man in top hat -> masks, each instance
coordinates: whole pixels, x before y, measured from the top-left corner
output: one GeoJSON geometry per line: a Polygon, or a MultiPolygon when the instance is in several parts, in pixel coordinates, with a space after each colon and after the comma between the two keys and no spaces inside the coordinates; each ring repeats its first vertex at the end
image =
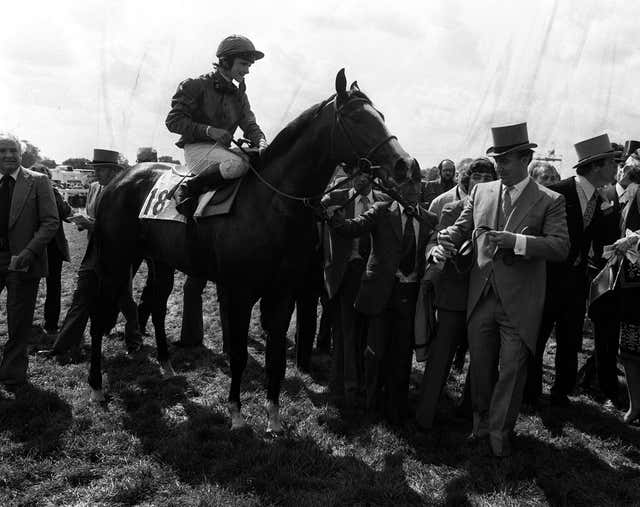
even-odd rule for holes
{"type": "MultiPolygon", "coordinates": [[[[96,213],[104,187],[124,168],[119,162],[120,154],[116,151],[100,149],[94,149],[93,161],[89,165],[94,167],[96,181],[91,184],[88,192],[86,206],[86,215],[75,215],[69,218],[81,230],[86,230],[88,234],[87,248],[79,269],[76,288],[73,295],[72,302],[51,351],[51,355],[60,355],[74,348],[76,352],[82,342],[85,328],[89,319],[93,313],[93,306],[98,293],[97,252],[93,238],[96,213]]],[[[126,304],[127,294],[120,298],[119,305],[127,320],[125,335],[128,351],[133,352],[139,349],[142,343],[137,320],[135,305],[126,304]]]]}
{"type": "MultiPolygon", "coordinates": [[[[617,377],[617,360],[620,330],[620,308],[619,291],[610,291],[597,299],[589,306],[589,316],[593,324],[594,338],[594,350],[579,372],[578,377],[582,388],[589,388],[593,380],[597,380],[597,384],[603,396],[619,408],[626,402],[617,377]]],[[[612,244],[625,233],[625,229],[620,230],[621,224],[625,221],[621,218],[633,192],[631,183],[638,183],[640,179],[640,157],[637,152],[640,147],[640,141],[627,140],[621,154],[616,160],[618,167],[615,184],[605,187],[602,193],[612,205],[608,210],[610,214],[603,219],[603,239],[594,245],[592,263],[599,268],[603,268],[605,263],[602,257],[603,246],[612,244]]]]}
{"type": "Polygon", "coordinates": [[[350,220],[339,219],[330,223],[337,233],[349,238],[360,237],[361,241],[371,234],[371,250],[355,301],[355,308],[369,318],[366,348],[364,352],[367,409],[373,417],[383,415],[390,423],[399,424],[405,422],[408,416],[408,394],[414,339],[416,304],[420,281],[424,273],[426,261],[425,250],[429,238],[437,223],[435,215],[418,206],[421,190],[420,171],[416,164],[410,179],[397,188],[407,208],[397,201],[377,202],[366,212],[350,220]]]}
{"type": "Polygon", "coordinates": [[[470,274],[467,308],[473,414],[473,438],[488,437],[492,452],[497,456],[508,456],[511,451],[510,437],[518,415],[525,383],[528,358],[535,350],[545,297],[546,261],[561,261],[566,258],[569,245],[563,197],[531,180],[527,171],[536,144],[529,142],[526,123],[492,128],[494,144],[486,153],[495,159],[499,181],[476,184],[456,224],[440,231],[437,242],[442,248],[431,252],[438,261],[453,256],[466,239],[473,239],[477,257],[470,274]]]}
{"type": "Polygon", "coordinates": [[[570,244],[568,257],[561,262],[547,262],[546,298],[541,327],[534,356],[530,362],[525,397],[527,403],[535,405],[542,391],[542,370],[544,350],[554,325],[556,330],[555,378],[551,391],[552,404],[567,405],[568,397],[576,386],[578,367],[578,353],[581,347],[583,328],[589,284],[588,271],[589,250],[597,245],[610,244],[618,238],[614,228],[613,237],[607,216],[612,215],[617,223],[619,216],[616,207],[604,198],[601,188],[614,182],[617,167],[616,158],[621,154],[613,148],[606,133],[577,143],[575,147],[579,161],[575,166],[576,174],[548,187],[564,196],[570,244]]]}
{"type": "Polygon", "coordinates": [[[5,345],[0,366],[0,383],[12,391],[26,382],[28,363],[27,349],[40,278],[48,276],[47,245],[53,239],[59,224],[57,209],[52,189],[46,176],[23,168],[21,143],[12,133],[0,133],[0,292],[7,287],[6,313],[8,326],[8,340],[5,345]]]}

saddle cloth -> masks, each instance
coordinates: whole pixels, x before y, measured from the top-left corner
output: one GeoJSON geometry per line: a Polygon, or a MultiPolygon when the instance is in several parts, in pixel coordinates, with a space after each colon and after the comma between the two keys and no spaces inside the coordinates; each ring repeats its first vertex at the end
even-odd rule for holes
{"type": "MultiPolygon", "coordinates": [[[[176,203],[172,196],[175,187],[182,182],[187,172],[187,168],[182,168],[185,173],[181,173],[176,169],[168,170],[158,179],[146,198],[139,213],[139,219],[154,220],[165,220],[186,223],[186,218],[176,210],[176,203]]],[[[195,219],[226,214],[230,212],[242,179],[229,180],[229,183],[217,189],[206,192],[199,197],[197,209],[194,214],[195,219]]]]}

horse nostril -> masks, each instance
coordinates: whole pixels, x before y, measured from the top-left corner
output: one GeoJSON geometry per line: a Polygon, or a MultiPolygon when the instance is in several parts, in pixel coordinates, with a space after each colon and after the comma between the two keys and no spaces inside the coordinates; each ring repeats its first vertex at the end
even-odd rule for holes
{"type": "Polygon", "coordinates": [[[407,173],[408,167],[406,161],[401,158],[396,161],[394,166],[393,173],[393,177],[397,182],[402,181],[406,179],[408,175],[407,173]]]}

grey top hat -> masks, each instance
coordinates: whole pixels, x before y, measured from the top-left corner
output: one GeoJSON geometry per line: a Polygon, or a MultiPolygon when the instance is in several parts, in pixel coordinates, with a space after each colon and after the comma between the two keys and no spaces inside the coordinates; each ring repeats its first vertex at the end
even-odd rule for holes
{"type": "Polygon", "coordinates": [[[578,159],[578,163],[572,167],[576,168],[597,160],[610,157],[616,158],[620,156],[621,152],[613,149],[608,135],[607,133],[579,142],[574,145],[578,159]]]}
{"type": "Polygon", "coordinates": [[[525,122],[519,124],[497,127],[492,127],[493,146],[486,151],[487,155],[492,157],[504,155],[511,152],[531,149],[537,147],[537,144],[530,142],[528,138],[527,124],[525,122]]]}

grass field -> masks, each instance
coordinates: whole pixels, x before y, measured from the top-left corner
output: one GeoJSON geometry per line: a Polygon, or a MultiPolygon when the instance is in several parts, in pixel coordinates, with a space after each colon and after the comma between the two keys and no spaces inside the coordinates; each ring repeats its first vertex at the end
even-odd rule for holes
{"type": "MultiPolygon", "coordinates": [[[[132,359],[125,354],[123,343],[116,335],[106,340],[104,353],[109,401],[106,408],[87,403],[87,363],[61,365],[41,356],[30,356],[31,389],[16,398],[0,389],[0,506],[19,505],[402,505],[640,505],[640,430],[621,424],[619,411],[606,410],[586,396],[573,397],[570,408],[544,407],[537,413],[519,417],[514,456],[501,460],[489,457],[484,447],[466,444],[469,423],[452,418],[453,398],[459,394],[463,375],[453,375],[443,399],[437,427],[430,435],[417,436],[411,429],[395,430],[382,424],[365,425],[361,413],[341,413],[327,392],[329,357],[315,355],[312,375],[300,374],[293,365],[291,347],[280,406],[287,429],[283,436],[272,438],[265,433],[263,376],[264,348],[255,315],[250,332],[249,364],[244,378],[242,399],[249,428],[231,433],[225,407],[230,373],[224,356],[214,288],[208,285],[205,306],[206,349],[174,350],[173,359],[179,378],[162,382],[152,337],[145,337],[144,353],[132,359]]],[[[73,260],[63,271],[63,318],[75,284],[75,271],[85,247],[84,235],[67,226],[73,260]]],[[[176,340],[180,332],[182,275],[178,276],[168,310],[167,329],[170,339],[176,340]]],[[[0,345],[6,338],[5,293],[0,300],[0,345]]],[[[414,393],[422,372],[416,363],[412,380],[414,393]]],[[[552,372],[552,356],[546,356],[546,382],[552,372]]],[[[43,297],[40,293],[35,322],[41,321],[43,297]]],[[[135,279],[138,295],[143,277],[135,279]]]]}

